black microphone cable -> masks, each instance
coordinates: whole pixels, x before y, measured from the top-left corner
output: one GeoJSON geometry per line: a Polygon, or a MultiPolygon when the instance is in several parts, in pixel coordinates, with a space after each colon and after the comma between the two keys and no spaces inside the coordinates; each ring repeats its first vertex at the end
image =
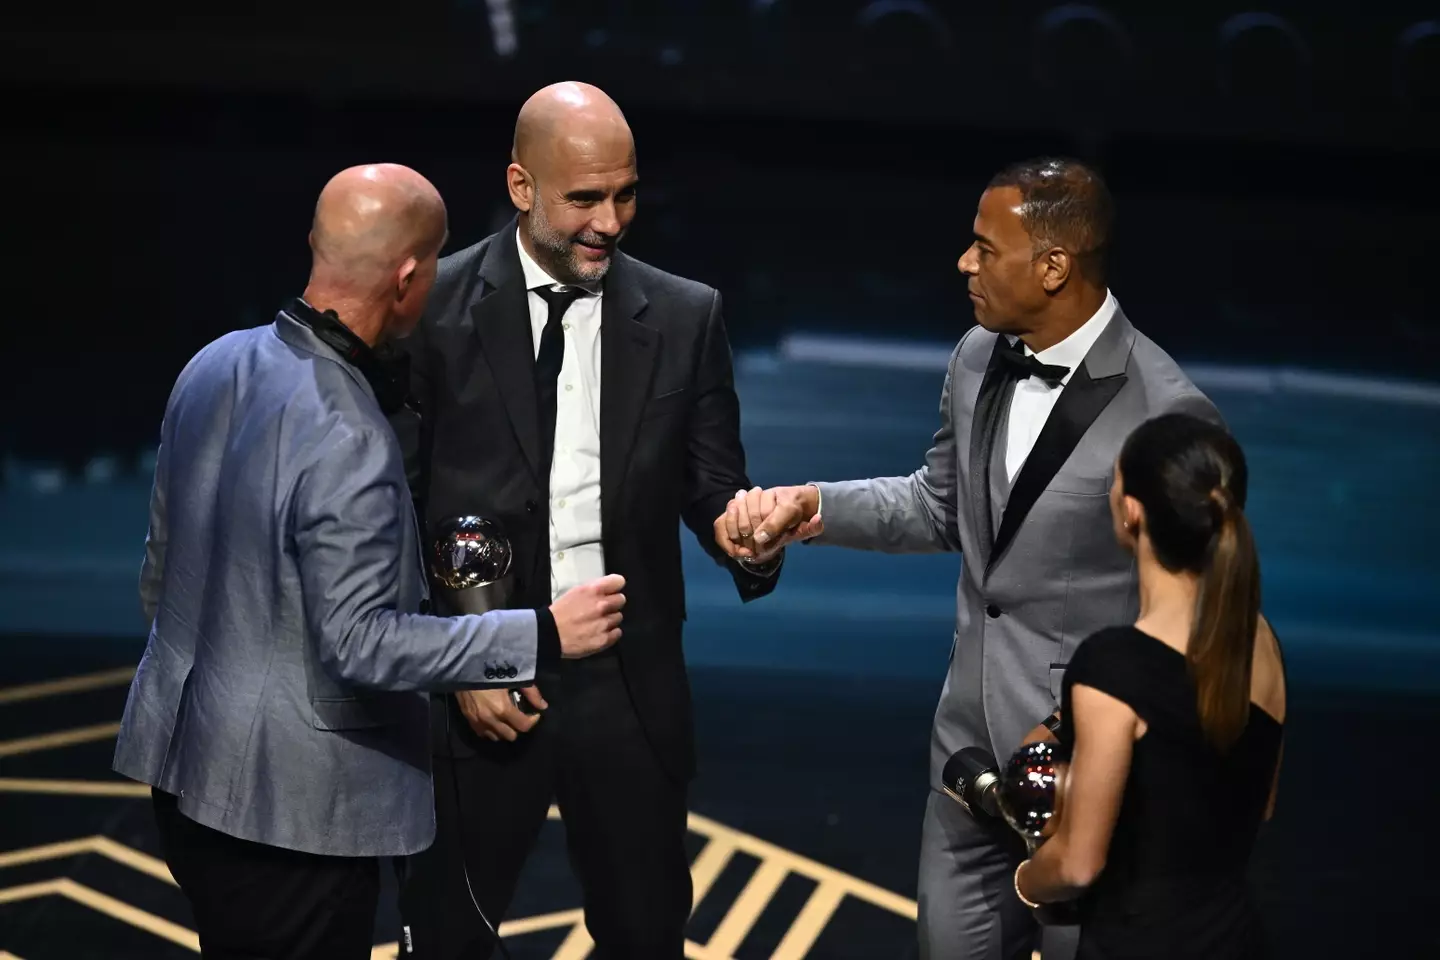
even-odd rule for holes
{"type": "Polygon", "coordinates": [[[448,758],[451,771],[451,779],[456,809],[457,837],[460,847],[460,858],[467,891],[474,909],[491,934],[503,960],[513,960],[496,928],[487,918],[479,904],[468,873],[467,849],[463,825],[464,817],[457,772],[454,747],[451,741],[451,722],[450,717],[451,705],[447,702],[445,706],[445,738],[449,754],[448,758]]]}

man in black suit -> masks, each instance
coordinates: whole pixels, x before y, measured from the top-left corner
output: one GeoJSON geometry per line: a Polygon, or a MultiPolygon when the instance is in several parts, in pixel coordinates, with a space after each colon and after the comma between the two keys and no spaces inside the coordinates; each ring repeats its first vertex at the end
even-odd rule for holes
{"type": "Polygon", "coordinates": [[[411,483],[428,528],[453,515],[476,514],[500,521],[514,546],[515,606],[536,606],[597,571],[623,574],[628,596],[618,653],[563,663],[520,692],[539,713],[527,716],[500,689],[435,698],[437,842],[402,867],[403,940],[419,958],[485,957],[492,937],[470,903],[467,881],[488,921],[498,925],[553,798],[561,812],[596,957],[680,960],[692,894],[686,850],[687,786],[695,768],[690,700],[681,641],[685,605],[678,526],[682,520],[731,575],[744,601],[773,590],[782,557],[763,564],[729,559],[715,543],[714,522],[737,492],[748,488],[730,354],[717,291],[633,260],[616,249],[635,213],[637,176],[633,138],[619,107],[594,86],[563,82],[537,92],[520,110],[507,180],[517,219],[479,244],[442,259],[428,311],[407,342],[420,425],[396,423],[411,456],[411,483]]]}

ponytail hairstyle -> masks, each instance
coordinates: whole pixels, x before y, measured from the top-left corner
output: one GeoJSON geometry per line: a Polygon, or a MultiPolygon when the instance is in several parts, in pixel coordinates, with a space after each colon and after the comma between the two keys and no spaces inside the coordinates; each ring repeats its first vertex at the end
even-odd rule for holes
{"type": "Polygon", "coordinates": [[[1135,498],[1145,510],[1144,525],[1158,562],[1168,571],[1198,574],[1200,586],[1186,659],[1196,690],[1200,725],[1207,740],[1223,753],[1240,737],[1248,721],[1254,641],[1260,606],[1260,569],[1251,529],[1244,513],[1248,476],[1243,451],[1233,437],[1220,426],[1187,414],[1166,414],[1143,423],[1127,439],[1119,459],[1124,494],[1135,498]]]}

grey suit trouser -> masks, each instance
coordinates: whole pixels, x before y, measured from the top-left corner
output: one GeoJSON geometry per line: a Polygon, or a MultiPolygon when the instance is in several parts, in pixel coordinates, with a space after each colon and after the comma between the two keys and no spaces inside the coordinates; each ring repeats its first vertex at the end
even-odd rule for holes
{"type": "Polygon", "coordinates": [[[1074,956],[1078,940],[1078,927],[1039,926],[1014,892],[1013,874],[1025,851],[1022,843],[1002,825],[988,826],[977,823],[955,800],[932,789],[923,820],[919,875],[918,924],[920,960],[1029,960],[1035,948],[1042,948],[1043,960],[1069,960],[1074,956]]]}

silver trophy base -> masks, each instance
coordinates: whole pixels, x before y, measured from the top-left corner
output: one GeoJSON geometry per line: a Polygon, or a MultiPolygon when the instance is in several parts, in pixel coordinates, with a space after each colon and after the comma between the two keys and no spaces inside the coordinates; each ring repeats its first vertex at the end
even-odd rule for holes
{"type": "Polygon", "coordinates": [[[438,588],[434,591],[436,598],[450,615],[478,615],[508,607],[513,582],[507,577],[500,580],[461,590],[438,588]]]}

